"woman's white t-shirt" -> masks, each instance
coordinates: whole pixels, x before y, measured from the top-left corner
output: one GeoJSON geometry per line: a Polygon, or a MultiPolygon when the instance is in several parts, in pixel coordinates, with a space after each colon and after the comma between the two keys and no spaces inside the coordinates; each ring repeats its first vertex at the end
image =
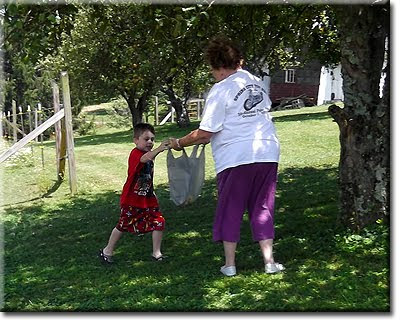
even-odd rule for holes
{"type": "Polygon", "coordinates": [[[226,169],[240,165],[258,162],[279,162],[280,147],[275,128],[269,113],[271,102],[266,89],[262,81],[247,71],[240,69],[235,73],[215,84],[211,89],[207,97],[204,110],[199,128],[205,131],[212,132],[211,143],[216,172],[216,174],[226,169]]]}

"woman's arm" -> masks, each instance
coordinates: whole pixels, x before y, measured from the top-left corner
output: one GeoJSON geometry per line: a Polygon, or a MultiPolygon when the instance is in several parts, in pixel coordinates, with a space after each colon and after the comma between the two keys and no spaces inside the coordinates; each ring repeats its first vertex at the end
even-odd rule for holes
{"type": "Polygon", "coordinates": [[[174,138],[170,138],[170,147],[176,150],[180,150],[184,147],[185,147],[198,144],[205,144],[209,143],[211,138],[214,133],[212,132],[205,131],[200,129],[196,129],[185,136],[181,138],[178,139],[174,138]]]}

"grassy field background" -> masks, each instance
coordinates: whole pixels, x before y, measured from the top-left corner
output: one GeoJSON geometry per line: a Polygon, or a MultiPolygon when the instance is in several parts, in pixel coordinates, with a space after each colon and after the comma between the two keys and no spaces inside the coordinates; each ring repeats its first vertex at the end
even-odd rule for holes
{"type": "MultiPolygon", "coordinates": [[[[68,176],[61,184],[57,183],[54,141],[45,142],[43,151],[46,167],[42,167],[40,146],[32,145],[1,165],[2,191],[1,204],[4,246],[4,282],[3,311],[138,311],[143,312],[166,311],[251,311],[264,312],[369,311],[388,312],[390,308],[389,269],[389,230],[381,223],[356,234],[341,227],[338,223],[338,188],[337,184],[339,152],[338,128],[327,112],[327,106],[313,107],[272,113],[281,143],[281,157],[276,206],[276,226],[275,259],[288,267],[283,274],[264,275],[261,256],[257,244],[252,243],[248,221],[245,215],[237,257],[238,275],[232,278],[223,277],[218,268],[223,264],[223,245],[213,243],[211,236],[216,199],[215,171],[210,146],[206,146],[206,179],[202,194],[193,204],[177,208],[169,199],[166,152],[156,158],[154,183],[167,224],[163,244],[163,251],[170,260],[160,263],[150,261],[151,235],[140,237],[125,234],[118,244],[115,255],[115,266],[103,266],[96,256],[97,251],[106,244],[110,232],[118,220],[119,195],[126,178],[128,154],[133,147],[129,118],[119,115],[107,104],[86,109],[87,120],[93,120],[94,132],[76,136],[75,143],[78,184],[78,195],[69,196],[68,176]]],[[[178,137],[199,126],[194,121],[189,129],[179,129],[174,123],[156,127],[156,142],[172,136],[178,137]]]]}

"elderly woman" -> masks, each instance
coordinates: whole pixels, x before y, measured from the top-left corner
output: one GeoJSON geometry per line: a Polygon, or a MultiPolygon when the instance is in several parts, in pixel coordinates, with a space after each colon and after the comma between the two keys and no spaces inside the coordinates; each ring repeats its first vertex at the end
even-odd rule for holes
{"type": "Polygon", "coordinates": [[[225,257],[225,265],[219,270],[226,276],[236,276],[235,256],[237,244],[240,239],[240,228],[244,213],[248,209],[253,240],[258,242],[262,253],[266,273],[276,273],[284,270],[283,265],[275,262],[273,256],[274,224],[274,207],[280,146],[269,112],[271,102],[264,84],[261,80],[242,68],[243,58],[241,51],[231,40],[223,36],[218,36],[210,41],[205,53],[206,58],[216,82],[211,89],[206,100],[205,108],[199,128],[179,139],[171,138],[170,143],[171,148],[178,150],[191,145],[211,142],[217,176],[218,200],[213,229],[213,241],[223,242],[225,257]]]}

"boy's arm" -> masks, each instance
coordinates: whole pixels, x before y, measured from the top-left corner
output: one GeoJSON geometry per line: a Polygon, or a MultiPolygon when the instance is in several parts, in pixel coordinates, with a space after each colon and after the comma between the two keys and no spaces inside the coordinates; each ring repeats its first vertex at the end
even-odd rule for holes
{"type": "Polygon", "coordinates": [[[140,159],[141,164],[142,163],[146,163],[146,162],[154,160],[157,155],[162,152],[168,149],[169,147],[169,142],[168,140],[161,142],[160,146],[153,150],[145,153],[145,155],[144,153],[140,159]]]}

